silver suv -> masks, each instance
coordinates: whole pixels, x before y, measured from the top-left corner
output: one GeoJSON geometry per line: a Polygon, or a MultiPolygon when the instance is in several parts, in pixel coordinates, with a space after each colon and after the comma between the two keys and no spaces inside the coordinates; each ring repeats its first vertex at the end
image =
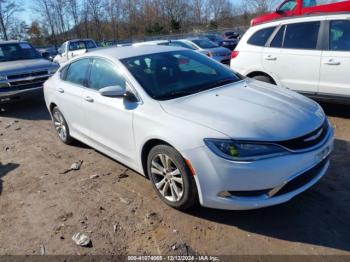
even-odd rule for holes
{"type": "Polygon", "coordinates": [[[20,41],[0,41],[0,102],[4,102],[24,97],[30,94],[35,94],[42,91],[43,83],[52,75],[56,72],[59,66],[55,63],[49,61],[43,58],[38,51],[31,46],[28,42],[20,41]]]}

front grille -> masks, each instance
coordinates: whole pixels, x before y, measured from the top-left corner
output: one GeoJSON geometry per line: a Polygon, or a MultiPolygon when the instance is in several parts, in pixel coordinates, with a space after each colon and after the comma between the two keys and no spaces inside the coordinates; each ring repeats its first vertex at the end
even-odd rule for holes
{"type": "Polygon", "coordinates": [[[295,178],[287,183],[275,196],[283,195],[291,192],[296,190],[312,181],[312,180],[318,176],[327,163],[329,159],[329,157],[327,157],[317,165],[311,169],[300,175],[295,178]]]}
{"type": "Polygon", "coordinates": [[[7,78],[8,80],[12,80],[17,79],[29,77],[35,77],[44,75],[48,75],[48,71],[47,70],[45,71],[41,71],[26,73],[16,74],[12,75],[8,75],[7,78]]]}
{"type": "Polygon", "coordinates": [[[49,78],[47,77],[40,77],[42,78],[38,78],[31,80],[30,80],[10,81],[10,89],[13,90],[21,90],[31,88],[39,87],[43,86],[43,83],[49,78]]]}
{"type": "Polygon", "coordinates": [[[307,149],[311,147],[315,146],[325,139],[327,135],[329,129],[329,125],[326,119],[325,121],[321,127],[310,133],[301,137],[294,139],[280,142],[276,143],[278,144],[289,149],[294,151],[307,149]]]}

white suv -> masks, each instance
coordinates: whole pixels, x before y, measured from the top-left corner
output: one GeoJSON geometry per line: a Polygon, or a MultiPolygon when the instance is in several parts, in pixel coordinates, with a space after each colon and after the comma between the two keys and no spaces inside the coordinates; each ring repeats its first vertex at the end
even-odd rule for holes
{"type": "Polygon", "coordinates": [[[250,28],[244,36],[231,56],[231,68],[243,75],[291,89],[312,97],[324,99],[333,99],[343,102],[350,102],[350,84],[348,76],[350,72],[350,13],[341,13],[328,15],[315,15],[281,20],[267,23],[250,28]]]}

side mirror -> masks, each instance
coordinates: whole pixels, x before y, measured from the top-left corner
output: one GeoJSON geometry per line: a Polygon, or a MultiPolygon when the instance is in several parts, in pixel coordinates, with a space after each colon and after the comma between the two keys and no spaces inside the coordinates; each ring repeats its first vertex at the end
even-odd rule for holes
{"type": "Polygon", "coordinates": [[[118,85],[116,86],[111,86],[105,87],[99,90],[99,92],[102,96],[111,97],[124,97],[126,93],[126,89],[125,88],[118,85]]]}

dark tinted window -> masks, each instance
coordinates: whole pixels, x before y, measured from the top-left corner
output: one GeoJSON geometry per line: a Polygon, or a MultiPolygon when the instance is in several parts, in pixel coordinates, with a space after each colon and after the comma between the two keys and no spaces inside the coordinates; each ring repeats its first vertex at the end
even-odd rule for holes
{"type": "Polygon", "coordinates": [[[196,48],[194,48],[194,47],[180,41],[173,41],[168,44],[171,46],[177,46],[186,48],[194,50],[196,50],[196,48]]]}
{"type": "Polygon", "coordinates": [[[81,85],[85,85],[86,81],[86,75],[87,71],[90,61],[89,59],[82,59],[75,62],[74,62],[69,66],[68,71],[66,77],[66,81],[70,81],[69,82],[81,85]]]}
{"type": "Polygon", "coordinates": [[[284,35],[285,30],[285,26],[284,26],[280,28],[278,32],[275,36],[270,45],[270,47],[274,47],[277,48],[282,47],[284,35]]]}
{"type": "Polygon", "coordinates": [[[196,40],[192,40],[192,42],[199,46],[199,47],[204,49],[209,48],[213,48],[218,47],[218,45],[208,40],[204,39],[200,39],[196,40]]]}
{"type": "Polygon", "coordinates": [[[307,23],[288,24],[287,27],[285,35],[284,43],[284,47],[286,48],[301,49],[316,49],[317,45],[318,35],[320,26],[320,22],[305,22],[307,23]]]}
{"type": "Polygon", "coordinates": [[[330,36],[330,49],[336,51],[350,51],[350,21],[348,20],[340,20],[338,21],[332,21],[331,23],[330,36]]]}
{"type": "Polygon", "coordinates": [[[121,60],[135,78],[149,95],[155,99],[162,100],[167,100],[196,93],[241,80],[241,78],[228,68],[215,62],[211,59],[192,51],[181,51],[165,52],[134,57],[121,60]]]}
{"type": "Polygon", "coordinates": [[[269,27],[271,28],[267,28],[257,31],[256,33],[252,35],[248,41],[248,44],[260,46],[265,46],[266,43],[269,38],[275,29],[275,27],[269,27]]]}
{"type": "Polygon", "coordinates": [[[24,43],[3,44],[0,45],[0,62],[9,61],[21,60],[28,59],[36,59],[41,58],[41,57],[40,53],[33,48],[30,44],[23,42],[24,43]]]}
{"type": "Polygon", "coordinates": [[[111,86],[115,86],[119,85],[120,86],[125,87],[125,79],[121,76],[119,74],[115,65],[112,63],[102,59],[94,59],[94,61],[91,67],[91,70],[89,82],[89,88],[96,90],[98,90],[105,87],[111,86]]]}

